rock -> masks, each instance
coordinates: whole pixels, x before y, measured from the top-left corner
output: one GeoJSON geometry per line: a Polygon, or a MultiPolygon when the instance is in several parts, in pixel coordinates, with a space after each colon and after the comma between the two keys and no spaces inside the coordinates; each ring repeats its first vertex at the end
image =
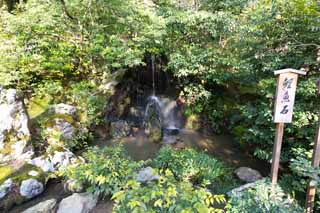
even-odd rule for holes
{"type": "Polygon", "coordinates": [[[158,142],[162,140],[162,134],[161,123],[159,119],[155,117],[150,117],[152,118],[149,118],[148,122],[145,122],[144,126],[145,128],[145,132],[147,136],[148,134],[149,139],[153,142],[158,142]]]}
{"type": "Polygon", "coordinates": [[[101,84],[99,87],[100,90],[105,91],[110,91],[112,94],[115,90],[116,85],[117,86],[119,82],[117,81],[111,81],[104,84],[101,84]]]}
{"type": "Polygon", "coordinates": [[[67,121],[61,118],[57,118],[53,120],[54,125],[50,128],[47,129],[48,132],[57,131],[59,132],[60,136],[61,139],[68,140],[72,139],[74,135],[75,129],[72,124],[71,124],[67,121]]]}
{"type": "Polygon", "coordinates": [[[159,179],[161,177],[152,169],[154,168],[148,167],[141,169],[138,174],[137,179],[138,182],[145,182],[159,179]]]}
{"type": "Polygon", "coordinates": [[[67,180],[65,184],[64,182],[64,188],[65,192],[79,193],[84,191],[84,189],[85,189],[83,185],[79,184],[78,184],[76,180],[67,180]]]}
{"type": "Polygon", "coordinates": [[[60,202],[59,207],[57,213],[88,213],[96,206],[98,199],[97,197],[90,193],[74,193],[74,194],[64,199],[60,202]]]}
{"type": "Polygon", "coordinates": [[[132,127],[132,132],[133,136],[139,135],[138,134],[140,130],[138,127],[132,127]]]}
{"type": "Polygon", "coordinates": [[[180,133],[180,129],[176,128],[163,128],[163,134],[166,135],[170,135],[174,136],[179,134],[180,133]]]}
{"type": "Polygon", "coordinates": [[[52,172],[68,166],[72,164],[83,163],[84,159],[80,157],[78,157],[71,152],[66,149],[63,150],[65,151],[54,151],[53,154],[50,154],[46,157],[43,155],[28,161],[29,164],[36,166],[40,168],[45,172],[52,172]]]}
{"type": "Polygon", "coordinates": [[[110,133],[112,137],[117,138],[125,137],[130,135],[131,130],[130,126],[127,121],[122,120],[118,120],[120,121],[112,122],[111,121],[110,128],[110,133]]]}
{"type": "Polygon", "coordinates": [[[51,199],[44,201],[22,212],[23,213],[55,213],[56,211],[57,203],[56,199],[51,199]]]}
{"type": "Polygon", "coordinates": [[[29,155],[24,155],[25,152],[30,151],[31,147],[26,147],[30,139],[30,132],[28,126],[29,121],[28,116],[21,98],[17,93],[16,89],[8,89],[8,90],[0,88],[0,151],[1,155],[0,162],[1,163],[12,160],[13,159],[17,160],[21,159],[22,161],[25,157],[29,157],[29,155]]]}
{"type": "Polygon", "coordinates": [[[30,176],[34,176],[35,177],[39,175],[39,172],[32,170],[28,172],[29,177],[30,176]]]}
{"type": "Polygon", "coordinates": [[[40,168],[45,172],[51,172],[55,171],[55,169],[54,165],[49,159],[44,157],[45,156],[42,156],[38,157],[28,161],[29,164],[36,166],[40,168]]]}
{"type": "Polygon", "coordinates": [[[256,186],[256,182],[251,182],[253,183],[248,183],[246,184],[231,190],[232,191],[227,192],[227,194],[229,197],[234,196],[238,196],[242,193],[241,192],[250,188],[254,188],[256,186]]]}
{"type": "Polygon", "coordinates": [[[11,179],[7,179],[0,187],[0,200],[6,196],[10,191],[12,187],[13,183],[11,179]]]}
{"type": "Polygon", "coordinates": [[[77,112],[77,107],[70,105],[62,103],[55,105],[53,108],[55,114],[65,115],[69,115],[73,117],[75,117],[77,112]]]}
{"type": "Polygon", "coordinates": [[[258,180],[262,178],[262,175],[256,170],[252,169],[248,167],[241,167],[236,170],[235,169],[235,174],[236,174],[238,178],[244,181],[250,183],[248,182],[253,182],[258,180]]]}
{"type": "Polygon", "coordinates": [[[20,194],[25,197],[29,199],[30,199],[40,194],[44,191],[44,187],[43,184],[35,179],[31,179],[33,178],[22,181],[20,188],[20,194]]]}
{"type": "Polygon", "coordinates": [[[63,152],[55,151],[53,156],[51,158],[51,162],[55,165],[66,167],[67,166],[71,163],[71,158],[75,157],[74,156],[74,154],[72,152],[66,151],[63,152]]]}
{"type": "Polygon", "coordinates": [[[162,118],[164,117],[162,114],[162,105],[157,97],[153,96],[148,99],[148,103],[145,112],[144,124],[145,132],[148,136],[150,140],[154,142],[158,142],[161,141],[162,137],[162,118]]]}
{"type": "Polygon", "coordinates": [[[172,144],[170,145],[175,144],[176,144],[178,138],[176,137],[178,136],[168,135],[164,135],[162,139],[163,143],[166,144],[172,144]]]}
{"type": "Polygon", "coordinates": [[[187,117],[185,124],[185,128],[188,129],[198,130],[201,129],[201,120],[199,116],[197,115],[191,115],[187,117]]]}

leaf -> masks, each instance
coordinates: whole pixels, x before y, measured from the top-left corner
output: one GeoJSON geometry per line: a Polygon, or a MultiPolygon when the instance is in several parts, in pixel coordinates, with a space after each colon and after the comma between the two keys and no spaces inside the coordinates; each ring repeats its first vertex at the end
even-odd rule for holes
{"type": "Polygon", "coordinates": [[[162,201],[163,200],[159,199],[155,201],[154,204],[155,207],[160,207],[161,209],[162,205],[162,201]]]}

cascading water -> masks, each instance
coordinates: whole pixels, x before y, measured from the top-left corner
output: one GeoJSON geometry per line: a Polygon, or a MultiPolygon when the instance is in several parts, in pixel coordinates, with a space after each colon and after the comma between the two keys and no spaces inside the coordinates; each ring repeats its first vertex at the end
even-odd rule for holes
{"type": "Polygon", "coordinates": [[[152,113],[153,114],[157,117],[157,118],[161,124],[162,129],[163,128],[170,129],[177,129],[181,126],[180,121],[181,120],[177,118],[177,110],[178,112],[176,101],[172,100],[169,98],[153,96],[150,96],[148,99],[144,115],[145,119],[146,122],[152,113]]]}
{"type": "Polygon", "coordinates": [[[155,70],[156,72],[155,67],[155,57],[156,56],[152,55],[151,60],[152,77],[152,86],[153,90],[152,93],[154,97],[155,95],[155,70]]]}
{"type": "Polygon", "coordinates": [[[155,60],[155,56],[152,56],[151,59],[152,83],[152,95],[147,99],[147,103],[145,108],[144,119],[143,125],[148,132],[154,128],[159,128],[162,133],[162,137],[163,141],[172,141],[172,137],[178,134],[181,126],[181,120],[178,115],[179,110],[176,101],[169,98],[168,97],[158,96],[155,95],[156,91],[155,78],[156,71],[155,60]]]}

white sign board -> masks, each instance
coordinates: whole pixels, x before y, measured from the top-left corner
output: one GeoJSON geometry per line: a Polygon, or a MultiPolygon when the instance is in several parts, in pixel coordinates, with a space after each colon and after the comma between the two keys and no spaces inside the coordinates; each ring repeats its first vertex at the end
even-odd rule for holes
{"type": "Polygon", "coordinates": [[[277,123],[291,123],[292,121],[292,117],[295,98],[296,88],[297,86],[298,74],[306,74],[302,72],[289,69],[284,70],[276,71],[275,74],[278,74],[276,97],[274,115],[274,122],[277,123]]]}

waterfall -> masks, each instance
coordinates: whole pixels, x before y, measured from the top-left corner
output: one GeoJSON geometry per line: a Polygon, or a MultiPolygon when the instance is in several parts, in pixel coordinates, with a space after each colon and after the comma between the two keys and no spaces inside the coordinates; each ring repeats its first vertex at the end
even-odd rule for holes
{"type": "Polygon", "coordinates": [[[182,126],[181,118],[179,118],[178,114],[179,108],[175,100],[162,96],[156,96],[156,71],[156,59],[155,55],[152,55],[151,58],[152,85],[152,95],[147,98],[147,102],[145,106],[145,109],[143,122],[143,126],[147,134],[150,134],[150,132],[158,131],[162,132],[162,139],[164,142],[168,141],[174,141],[176,138],[172,138],[178,134],[179,134],[179,130],[182,126]]]}
{"type": "Polygon", "coordinates": [[[156,116],[160,123],[162,123],[162,115],[161,111],[162,107],[162,104],[158,97],[157,97],[153,95],[149,97],[147,103],[144,115],[144,122],[147,122],[153,114],[156,116]]]}
{"type": "Polygon", "coordinates": [[[154,97],[155,95],[155,74],[156,70],[155,65],[155,57],[153,54],[151,57],[151,62],[152,76],[152,86],[153,90],[152,93],[154,97]]]}
{"type": "Polygon", "coordinates": [[[156,116],[160,123],[162,128],[165,129],[178,129],[181,125],[181,121],[178,117],[177,114],[177,110],[178,112],[176,101],[169,98],[165,97],[150,96],[147,101],[147,104],[145,109],[144,118],[144,122],[148,122],[151,116],[156,116]]]}

